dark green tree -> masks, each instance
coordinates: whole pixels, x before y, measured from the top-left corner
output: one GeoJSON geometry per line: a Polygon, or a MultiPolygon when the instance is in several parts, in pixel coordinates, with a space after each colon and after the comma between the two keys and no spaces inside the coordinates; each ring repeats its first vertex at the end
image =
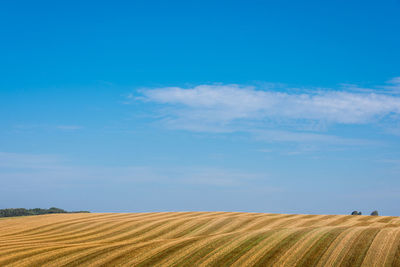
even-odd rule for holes
{"type": "MultiPolygon", "coordinates": [[[[0,209],[0,217],[10,217],[19,216],[38,215],[46,214],[61,213],[68,213],[67,211],[54,207],[47,209],[36,208],[32,209],[18,208],[4,209],[0,209]]],[[[89,212],[87,211],[77,211],[80,212],[89,212]]]]}

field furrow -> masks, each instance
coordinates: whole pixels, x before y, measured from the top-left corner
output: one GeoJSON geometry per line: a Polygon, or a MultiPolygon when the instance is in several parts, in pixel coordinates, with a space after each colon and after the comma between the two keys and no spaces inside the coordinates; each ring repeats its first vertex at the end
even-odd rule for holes
{"type": "Polygon", "coordinates": [[[399,217],[334,215],[269,214],[229,212],[158,212],[150,213],[54,214],[0,219],[0,266],[180,266],[321,266],[400,266],[400,221],[399,217]]]}

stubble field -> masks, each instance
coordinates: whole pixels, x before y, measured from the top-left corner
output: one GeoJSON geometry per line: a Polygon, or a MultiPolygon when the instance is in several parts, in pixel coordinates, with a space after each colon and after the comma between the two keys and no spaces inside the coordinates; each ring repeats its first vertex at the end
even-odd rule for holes
{"type": "Polygon", "coordinates": [[[400,217],[333,215],[299,215],[225,212],[166,212],[162,213],[99,213],[57,214],[0,219],[0,266],[308,266],[400,266],[400,217]]]}

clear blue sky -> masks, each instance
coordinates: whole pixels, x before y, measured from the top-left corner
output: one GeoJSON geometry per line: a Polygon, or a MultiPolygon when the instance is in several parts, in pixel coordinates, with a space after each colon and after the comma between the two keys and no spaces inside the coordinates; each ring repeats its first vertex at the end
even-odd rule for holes
{"type": "Polygon", "coordinates": [[[400,35],[400,1],[364,1],[3,1],[0,6],[0,208],[56,206],[70,210],[88,210],[99,212],[182,211],[186,210],[343,214],[360,209],[365,215],[376,209],[383,215],[400,215],[400,35]]]}

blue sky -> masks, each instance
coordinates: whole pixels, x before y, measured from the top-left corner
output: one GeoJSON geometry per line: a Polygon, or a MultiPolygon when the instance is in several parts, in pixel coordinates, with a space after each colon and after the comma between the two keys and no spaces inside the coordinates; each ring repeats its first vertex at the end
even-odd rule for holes
{"type": "Polygon", "coordinates": [[[383,215],[400,215],[400,31],[400,1],[112,1],[14,1],[2,2],[0,10],[0,182],[0,208],[56,206],[70,210],[88,210],[100,212],[184,211],[192,210],[330,214],[346,214],[358,209],[367,214],[376,209],[383,215]]]}

